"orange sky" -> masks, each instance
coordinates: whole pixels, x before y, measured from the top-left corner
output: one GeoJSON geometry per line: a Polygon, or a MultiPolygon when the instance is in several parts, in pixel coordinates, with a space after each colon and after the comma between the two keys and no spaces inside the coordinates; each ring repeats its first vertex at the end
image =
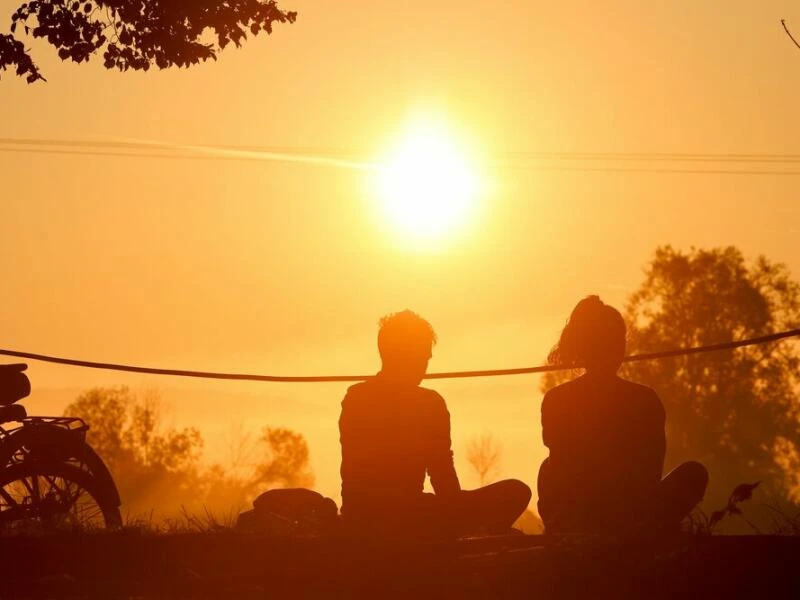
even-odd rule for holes
{"type": "MultiPolygon", "coordinates": [[[[84,358],[180,368],[301,374],[376,371],[375,326],[379,315],[410,306],[431,320],[441,337],[431,367],[436,370],[522,366],[541,362],[575,300],[592,292],[619,306],[641,279],[641,268],[658,243],[681,247],[738,244],[749,257],[762,253],[800,273],[800,205],[796,196],[800,177],[557,172],[486,167],[492,190],[483,198],[481,218],[432,252],[411,252],[385,228],[361,171],[285,163],[191,161],[0,153],[1,347],[84,358]]],[[[402,11],[381,2],[296,1],[281,4],[299,11],[298,21],[192,70],[124,74],[59,62],[51,48],[30,44],[49,83],[30,86],[7,75],[0,84],[0,137],[74,139],[138,138],[190,144],[228,144],[345,149],[371,158],[402,132],[409,115],[420,111],[440,117],[488,159],[510,151],[752,153],[796,153],[800,130],[800,55],[779,27],[783,16],[800,31],[798,2],[617,2],[611,7],[594,2],[406,2],[402,11]]],[[[337,414],[345,385],[232,384],[133,376],[31,364],[34,395],[26,403],[31,412],[59,410],[76,388],[119,383],[161,389],[176,425],[199,425],[206,432],[210,454],[219,453],[221,435],[232,423],[288,425],[308,434],[319,490],[338,497],[337,414]]],[[[532,376],[435,384],[450,402],[457,463],[466,486],[476,484],[463,459],[468,437],[491,431],[505,441],[504,476],[520,477],[533,486],[541,455],[538,381],[532,376]]],[[[7,18],[16,3],[0,0],[7,18]]]]}

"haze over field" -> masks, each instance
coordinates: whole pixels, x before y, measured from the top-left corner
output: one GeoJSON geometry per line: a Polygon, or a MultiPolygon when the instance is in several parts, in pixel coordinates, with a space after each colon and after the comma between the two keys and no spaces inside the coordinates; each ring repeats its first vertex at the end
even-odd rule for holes
{"type": "MultiPolygon", "coordinates": [[[[219,61],[188,70],[122,74],[58,61],[52,48],[31,44],[49,82],[32,86],[7,77],[0,88],[0,138],[87,140],[152,140],[185,144],[310,149],[323,155],[342,152],[361,161],[378,161],[421,119],[435,122],[474,163],[483,183],[472,215],[426,244],[395,225],[366,170],[311,163],[86,156],[0,152],[0,281],[0,347],[70,357],[174,368],[293,375],[372,373],[378,369],[375,336],[380,315],[410,307],[431,321],[440,337],[430,366],[433,371],[528,366],[542,362],[576,300],[593,292],[620,308],[642,279],[642,267],[660,243],[682,248],[736,245],[751,259],[761,254],[785,264],[800,278],[798,176],[540,170],[526,157],[522,169],[508,165],[529,152],[796,154],[800,130],[800,53],[780,30],[780,17],[800,25],[798,2],[616,2],[612,8],[587,1],[490,3],[406,2],[401,16],[380,2],[283,2],[299,12],[297,23],[222,54],[219,61]]],[[[226,435],[237,422],[254,431],[266,425],[288,426],[307,435],[318,490],[338,499],[338,410],[346,384],[250,384],[151,377],[30,363],[34,392],[26,404],[31,413],[58,413],[85,387],[123,384],[160,391],[175,425],[202,428],[210,460],[224,456],[226,435]]],[[[504,441],[502,475],[533,483],[544,451],[540,439],[538,378],[518,377],[431,383],[449,401],[457,466],[466,486],[478,485],[465,460],[465,445],[472,435],[491,431],[504,441]]],[[[573,161],[546,162],[548,166],[800,171],[795,165],[577,163],[573,161]]],[[[5,15],[16,3],[1,1],[5,15]]]]}

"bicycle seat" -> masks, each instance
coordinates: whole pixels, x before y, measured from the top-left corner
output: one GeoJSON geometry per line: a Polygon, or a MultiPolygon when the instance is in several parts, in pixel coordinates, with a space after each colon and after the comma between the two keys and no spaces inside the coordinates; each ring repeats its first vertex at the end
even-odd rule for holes
{"type": "Polygon", "coordinates": [[[16,364],[0,365],[0,406],[5,406],[10,405],[29,395],[31,391],[30,381],[23,371],[27,369],[27,365],[22,363],[16,364]]]}

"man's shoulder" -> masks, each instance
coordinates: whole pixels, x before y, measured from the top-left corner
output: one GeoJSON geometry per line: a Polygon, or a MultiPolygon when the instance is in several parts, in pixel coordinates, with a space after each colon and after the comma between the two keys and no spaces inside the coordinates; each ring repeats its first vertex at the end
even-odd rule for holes
{"type": "Polygon", "coordinates": [[[371,382],[371,380],[365,380],[352,385],[348,388],[342,403],[343,405],[357,405],[365,401],[369,398],[374,395],[374,386],[371,382]]]}
{"type": "Polygon", "coordinates": [[[369,391],[372,381],[370,380],[365,380],[354,384],[348,387],[347,391],[347,395],[359,395],[369,391]]]}
{"type": "Polygon", "coordinates": [[[432,389],[419,386],[403,386],[395,387],[382,381],[377,376],[351,385],[347,390],[347,394],[359,395],[380,393],[398,390],[408,391],[420,398],[442,399],[442,395],[432,389]]]}
{"type": "Polygon", "coordinates": [[[375,379],[371,379],[354,384],[348,388],[344,401],[348,403],[357,403],[364,400],[381,396],[391,396],[399,393],[419,404],[431,406],[435,408],[446,407],[444,399],[441,394],[432,389],[419,386],[411,387],[395,388],[383,384],[375,379]]]}
{"type": "Polygon", "coordinates": [[[419,398],[437,405],[445,405],[445,401],[442,395],[438,392],[432,389],[428,388],[420,387],[416,387],[419,398]]]}

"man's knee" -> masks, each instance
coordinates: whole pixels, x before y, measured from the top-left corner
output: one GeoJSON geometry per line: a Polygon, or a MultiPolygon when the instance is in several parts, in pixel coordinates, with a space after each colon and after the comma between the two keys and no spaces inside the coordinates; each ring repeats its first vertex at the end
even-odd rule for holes
{"type": "Polygon", "coordinates": [[[519,509],[519,513],[522,514],[529,504],[532,497],[532,492],[529,486],[519,480],[512,479],[501,482],[504,488],[504,495],[509,503],[519,509]]]}

